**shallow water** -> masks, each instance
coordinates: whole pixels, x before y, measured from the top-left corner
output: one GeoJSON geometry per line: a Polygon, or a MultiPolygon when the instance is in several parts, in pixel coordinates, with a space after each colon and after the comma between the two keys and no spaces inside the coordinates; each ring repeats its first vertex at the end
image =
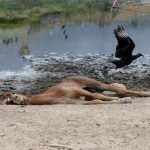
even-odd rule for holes
{"type": "Polygon", "coordinates": [[[38,24],[30,25],[15,29],[0,29],[0,71],[14,71],[21,70],[27,63],[23,58],[24,55],[32,55],[35,57],[39,56],[48,55],[51,53],[55,53],[59,55],[63,55],[69,53],[75,56],[80,55],[95,54],[102,53],[110,55],[115,52],[115,48],[117,43],[113,33],[113,29],[119,25],[123,25],[136,44],[136,47],[134,53],[141,52],[145,54],[150,54],[149,45],[150,47],[150,37],[149,39],[150,31],[150,15],[142,16],[135,18],[130,18],[126,20],[121,20],[123,19],[117,17],[108,24],[101,25],[101,24],[97,22],[69,23],[66,24],[66,32],[69,38],[65,38],[62,28],[62,24],[56,23],[58,24],[50,24],[44,20],[38,24]]]}

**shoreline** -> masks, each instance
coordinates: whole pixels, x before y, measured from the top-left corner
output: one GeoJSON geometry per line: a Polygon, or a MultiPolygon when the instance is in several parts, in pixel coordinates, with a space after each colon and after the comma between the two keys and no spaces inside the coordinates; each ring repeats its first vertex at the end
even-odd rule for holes
{"type": "Polygon", "coordinates": [[[70,56],[72,55],[56,56],[52,55],[35,58],[31,57],[27,57],[23,58],[30,64],[21,72],[15,72],[4,75],[4,72],[0,72],[0,94],[6,91],[10,91],[15,92],[26,94],[36,94],[43,91],[52,86],[56,84],[65,78],[71,76],[86,76],[101,81],[105,83],[113,83],[117,82],[123,84],[128,88],[136,90],[150,90],[150,65],[145,62],[150,62],[150,58],[148,55],[144,62],[140,60],[134,62],[130,65],[124,68],[119,69],[115,69],[115,66],[108,60],[113,59],[113,57],[102,54],[90,56],[70,56]]]}
{"type": "MultiPolygon", "coordinates": [[[[63,149],[67,150],[70,148],[78,150],[80,149],[85,150],[117,150],[135,150],[150,149],[149,137],[150,133],[150,120],[149,116],[150,112],[150,104],[149,97],[145,98],[131,98],[132,102],[131,104],[112,104],[90,105],[70,105],[72,104],[64,105],[63,104],[57,105],[31,106],[25,105],[26,106],[12,105],[0,105],[0,131],[1,129],[0,138],[0,145],[3,150],[27,150],[31,150],[35,149],[44,150],[48,149],[53,150],[63,149]]],[[[117,71],[117,73],[110,74],[114,69],[114,65],[107,63],[107,57],[97,56],[85,56],[87,57],[65,59],[57,58],[55,62],[51,57],[35,59],[29,59],[26,61],[31,61],[31,66],[26,70],[26,74],[22,73],[13,75],[14,76],[8,75],[6,78],[0,79],[0,90],[8,90],[20,92],[28,94],[37,93],[58,82],[68,76],[75,75],[83,75],[91,77],[104,82],[117,82],[122,83],[134,89],[138,88],[138,90],[142,89],[149,90],[149,75],[143,73],[142,78],[134,73],[135,62],[128,68],[117,71]],[[104,71],[104,67],[108,69],[105,73],[104,71]]],[[[149,68],[148,64],[147,68],[149,68]]]]}

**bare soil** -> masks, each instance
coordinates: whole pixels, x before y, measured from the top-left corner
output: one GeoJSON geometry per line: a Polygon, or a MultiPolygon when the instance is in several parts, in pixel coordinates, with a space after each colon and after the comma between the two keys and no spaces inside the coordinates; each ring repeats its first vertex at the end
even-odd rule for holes
{"type": "MultiPolygon", "coordinates": [[[[88,106],[78,105],[60,105],[38,106],[18,106],[0,105],[0,150],[75,150],[150,150],[150,98],[132,98],[132,104],[122,104],[92,105],[88,106]]],[[[102,59],[98,57],[87,57],[76,59],[64,60],[60,59],[54,60],[51,58],[46,58],[44,62],[35,62],[31,59],[31,66],[36,72],[36,76],[26,77],[28,76],[11,76],[8,78],[0,79],[0,94],[6,91],[10,91],[28,94],[38,93],[59,82],[68,76],[77,75],[81,75],[90,77],[106,83],[111,83],[116,82],[124,84],[129,88],[136,90],[143,90],[150,91],[150,77],[149,66],[138,66],[143,69],[139,72],[137,65],[133,63],[133,67],[132,65],[127,68],[117,71],[115,70],[113,65],[107,62],[107,59],[102,59]]],[[[3,99],[2,95],[0,95],[0,99],[3,99]]]]}
{"type": "Polygon", "coordinates": [[[38,106],[16,106],[0,105],[0,149],[5,150],[58,150],[62,149],[66,150],[70,149],[71,150],[150,150],[150,98],[134,98],[132,104],[124,104],[92,105],[88,106],[78,105],[60,105],[38,106]]]}

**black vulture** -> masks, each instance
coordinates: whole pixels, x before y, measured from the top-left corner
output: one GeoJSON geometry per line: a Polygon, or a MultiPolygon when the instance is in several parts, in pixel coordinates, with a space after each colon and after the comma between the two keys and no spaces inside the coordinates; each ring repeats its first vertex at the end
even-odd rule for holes
{"type": "Polygon", "coordinates": [[[144,56],[140,53],[136,54],[137,55],[132,55],[133,50],[135,47],[135,45],[133,41],[129,36],[123,27],[124,26],[118,26],[117,29],[114,29],[114,33],[116,38],[118,42],[118,46],[117,44],[116,49],[115,57],[120,58],[119,60],[113,60],[112,63],[116,65],[116,68],[121,68],[128,65],[134,60],[140,57],[140,56],[144,56]]]}

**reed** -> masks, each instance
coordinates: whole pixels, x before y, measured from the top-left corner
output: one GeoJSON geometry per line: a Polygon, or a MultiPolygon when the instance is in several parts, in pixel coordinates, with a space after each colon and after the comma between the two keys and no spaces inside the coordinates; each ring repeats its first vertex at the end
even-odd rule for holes
{"type": "Polygon", "coordinates": [[[38,21],[40,18],[46,14],[55,14],[53,13],[58,12],[60,13],[65,17],[69,17],[77,15],[77,16],[81,15],[88,14],[100,13],[106,11],[106,7],[108,3],[108,1],[98,0],[13,0],[9,1],[0,1],[0,26],[9,26],[13,25],[18,26],[36,21],[38,21]]]}

